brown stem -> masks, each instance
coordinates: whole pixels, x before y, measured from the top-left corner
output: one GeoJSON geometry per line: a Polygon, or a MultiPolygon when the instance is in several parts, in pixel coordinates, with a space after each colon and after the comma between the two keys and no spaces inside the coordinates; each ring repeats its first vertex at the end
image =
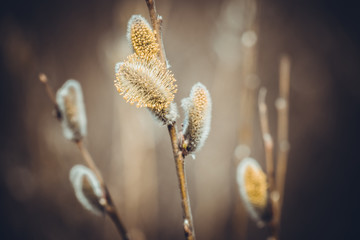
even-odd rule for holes
{"type": "Polygon", "coordinates": [[[277,222],[273,220],[274,221],[272,221],[268,223],[269,237],[268,236],[267,240],[277,240],[279,239],[278,234],[278,226],[277,222]]]}
{"type": "Polygon", "coordinates": [[[177,173],[178,178],[181,197],[182,202],[183,216],[184,221],[183,223],[185,236],[187,240],[196,240],[194,229],[192,216],[186,180],[185,168],[184,163],[184,159],[182,153],[179,148],[178,144],[177,135],[177,131],[175,125],[168,125],[168,129],[171,141],[173,152],[177,173]]]}
{"type": "Polygon", "coordinates": [[[116,227],[123,240],[129,240],[129,238],[126,229],[121,220],[118,213],[117,212],[114,204],[113,203],[110,192],[108,190],[99,170],[96,165],[87,149],[84,144],[82,140],[76,142],[77,145],[83,157],[83,158],[89,167],[95,174],[103,188],[105,193],[105,196],[106,200],[104,204],[105,206],[105,210],[109,216],[112,220],[116,227]]]}
{"type": "Polygon", "coordinates": [[[50,100],[54,105],[56,116],[57,119],[60,120],[61,120],[62,116],[61,117],[61,112],[58,105],[56,101],[55,94],[53,90],[50,85],[49,85],[47,76],[43,73],[40,73],[39,76],[39,80],[43,83],[47,93],[50,100]]]}
{"type": "Polygon", "coordinates": [[[162,18],[161,16],[157,14],[155,2],[155,0],[145,0],[148,8],[151,21],[156,40],[160,47],[160,51],[158,53],[158,57],[162,63],[164,63],[166,67],[166,57],[162,39],[162,33],[161,29],[162,25],[162,18]]]}
{"type": "Polygon", "coordinates": [[[100,183],[103,187],[105,186],[104,181],[99,170],[96,165],[87,149],[84,145],[82,140],[80,140],[76,142],[76,143],[80,151],[83,158],[91,170],[94,172],[100,183]]]}
{"type": "Polygon", "coordinates": [[[278,211],[278,193],[276,189],[275,180],[274,168],[273,149],[273,140],[270,133],[269,127],[269,123],[267,110],[267,106],[265,101],[266,93],[266,88],[261,88],[259,92],[259,96],[258,103],[260,119],[261,128],[264,144],[265,151],[266,167],[269,186],[270,198],[273,216],[271,221],[268,224],[269,229],[270,233],[270,239],[274,240],[278,240],[278,223],[277,219],[278,211]]]}
{"type": "MultiPolygon", "coordinates": [[[[101,185],[104,190],[105,196],[104,203],[102,198],[99,203],[103,205],[106,212],[110,217],[114,223],[117,229],[123,240],[129,240],[126,230],[118,214],[114,205],[109,191],[108,190],[99,170],[89,152],[81,140],[75,142],[79,149],[83,158],[89,167],[94,173],[99,181],[101,185]]],[[[56,101],[55,95],[53,90],[48,83],[48,80],[45,74],[41,73],[39,76],[40,81],[44,84],[47,93],[50,99],[54,105],[57,113],[57,119],[61,121],[61,114],[60,110],[56,101]]]]}
{"type": "Polygon", "coordinates": [[[279,80],[279,96],[275,103],[278,115],[277,130],[277,161],[276,178],[274,174],[273,149],[273,141],[270,135],[267,112],[267,107],[265,101],[266,91],[264,88],[260,90],[259,97],[259,108],[261,125],[264,141],[268,175],[269,181],[270,198],[272,206],[273,214],[272,221],[268,224],[270,232],[270,236],[269,239],[273,240],[277,240],[279,235],[283,198],[288,156],[289,148],[290,148],[288,138],[289,116],[289,105],[288,107],[289,99],[290,75],[290,59],[286,56],[282,56],[280,63],[280,67],[279,71],[280,75],[279,80]]]}
{"type": "Polygon", "coordinates": [[[116,227],[120,235],[122,236],[123,240],[128,240],[130,239],[127,233],[126,229],[119,216],[116,209],[115,205],[114,205],[110,194],[108,190],[105,185],[106,201],[106,205],[105,210],[109,216],[112,220],[116,227]]]}
{"type": "Polygon", "coordinates": [[[278,116],[277,128],[278,132],[277,151],[277,168],[276,175],[277,189],[279,193],[279,206],[278,221],[280,223],[282,206],[284,194],[284,187],[286,174],[288,155],[289,150],[290,146],[288,139],[289,105],[289,99],[290,77],[290,59],[286,56],[282,56],[280,61],[279,72],[280,75],[279,80],[279,96],[276,101],[276,105],[278,116]]]}
{"type": "MultiPolygon", "coordinates": [[[[188,193],[184,163],[184,158],[180,150],[178,145],[177,130],[175,125],[176,123],[168,125],[168,129],[171,141],[178,179],[182,203],[183,215],[184,222],[183,223],[185,236],[187,240],[195,240],[195,233],[191,211],[190,203],[188,193]]],[[[155,5],[155,0],[145,0],[148,8],[151,21],[157,43],[161,46],[158,56],[161,62],[166,65],[166,58],[164,49],[163,45],[161,28],[162,22],[162,18],[157,13],[155,5]]]]}
{"type": "Polygon", "coordinates": [[[260,121],[262,133],[262,135],[264,143],[265,152],[266,166],[269,184],[269,189],[272,193],[275,189],[274,169],[273,148],[273,140],[270,133],[269,126],[268,115],[267,110],[267,106],[265,102],[266,93],[266,89],[265,88],[261,88],[259,92],[259,106],[258,104],[259,109],[260,121]]]}

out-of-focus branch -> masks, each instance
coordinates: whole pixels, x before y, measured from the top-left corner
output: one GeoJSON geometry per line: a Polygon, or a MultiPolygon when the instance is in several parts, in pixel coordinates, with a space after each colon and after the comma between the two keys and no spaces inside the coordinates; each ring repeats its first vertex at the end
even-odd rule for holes
{"type": "Polygon", "coordinates": [[[275,180],[274,169],[273,148],[273,141],[269,128],[269,123],[267,110],[267,106],[265,102],[266,93],[266,89],[265,88],[261,88],[259,92],[258,106],[259,108],[260,122],[261,126],[262,136],[264,143],[265,152],[267,176],[268,177],[270,193],[271,192],[275,190],[275,180]]]}
{"type": "MultiPolygon", "coordinates": [[[[89,152],[81,140],[75,142],[79,149],[84,160],[91,170],[93,171],[101,185],[103,189],[105,194],[105,198],[101,199],[99,203],[103,206],[106,212],[110,217],[114,223],[117,229],[123,240],[129,240],[127,232],[118,214],[114,205],[109,191],[108,190],[99,170],[89,152]]],[[[38,75],[40,80],[44,85],[47,93],[50,99],[54,105],[56,112],[56,116],[58,120],[61,120],[61,114],[60,109],[56,101],[55,94],[53,90],[50,86],[48,82],[47,76],[42,73],[38,75]]]]}
{"type": "Polygon", "coordinates": [[[123,224],[114,204],[110,194],[106,186],[105,187],[106,201],[105,210],[115,225],[120,235],[122,236],[123,240],[130,240],[126,229],[124,225],[125,224],[123,224]]]}
{"type": "MultiPolygon", "coordinates": [[[[185,170],[183,153],[179,148],[178,137],[176,126],[176,122],[168,125],[168,130],[170,137],[176,168],[179,184],[180,193],[182,202],[183,216],[183,221],[184,233],[187,240],[195,240],[195,233],[192,216],[187,184],[185,170]]],[[[155,4],[155,0],[144,0],[146,1],[150,16],[152,25],[155,35],[157,43],[161,46],[158,57],[162,63],[166,66],[166,58],[164,49],[163,45],[161,29],[162,20],[161,16],[157,15],[155,4]]]]}
{"type": "Polygon", "coordinates": [[[104,181],[99,170],[96,165],[91,156],[85,145],[84,145],[82,140],[80,140],[76,142],[76,143],[78,147],[85,162],[86,162],[89,167],[94,173],[98,179],[100,183],[103,187],[105,186],[104,181]]]}
{"type": "Polygon", "coordinates": [[[62,118],[60,110],[57,103],[56,104],[55,94],[53,90],[50,85],[49,85],[47,76],[43,73],[40,73],[39,76],[39,80],[43,83],[47,93],[50,100],[54,105],[55,111],[55,115],[58,120],[62,120],[60,119],[62,118]]]}
{"type": "Polygon", "coordinates": [[[284,194],[284,189],[286,173],[287,166],[288,154],[290,146],[288,139],[289,117],[289,99],[290,77],[290,60],[288,56],[285,55],[281,57],[279,69],[279,96],[276,101],[276,106],[278,115],[277,130],[278,139],[277,144],[277,166],[276,177],[277,189],[279,193],[279,209],[278,220],[280,223],[281,216],[281,212],[284,194]]]}
{"type": "Polygon", "coordinates": [[[276,101],[275,106],[276,104],[278,118],[277,127],[277,155],[276,164],[277,162],[276,177],[274,172],[273,149],[273,141],[270,133],[267,112],[267,107],[265,101],[266,91],[264,88],[260,89],[259,96],[259,109],[261,126],[265,148],[266,161],[268,178],[270,195],[270,199],[272,207],[273,216],[271,221],[268,225],[270,230],[270,239],[277,240],[280,228],[281,214],[282,206],[284,195],[284,188],[287,166],[288,153],[290,148],[288,139],[289,119],[289,98],[290,76],[290,60],[286,55],[281,57],[279,69],[279,96],[276,101]]]}
{"type": "Polygon", "coordinates": [[[129,240],[129,238],[126,230],[117,212],[117,211],[107,187],[101,174],[89,152],[85,146],[82,140],[81,140],[77,142],[76,143],[81,153],[84,160],[97,177],[104,190],[106,200],[100,203],[105,206],[104,207],[106,212],[112,220],[116,227],[119,233],[122,237],[125,240],[129,240]]]}
{"type": "Polygon", "coordinates": [[[273,216],[271,221],[268,224],[270,232],[270,238],[273,240],[278,240],[278,224],[276,216],[278,212],[278,193],[276,189],[275,180],[274,168],[273,149],[273,140],[269,128],[269,123],[267,110],[267,106],[265,101],[266,95],[266,88],[261,88],[259,92],[259,96],[258,103],[259,110],[260,120],[262,135],[264,143],[266,164],[266,169],[269,186],[270,198],[273,216]]]}

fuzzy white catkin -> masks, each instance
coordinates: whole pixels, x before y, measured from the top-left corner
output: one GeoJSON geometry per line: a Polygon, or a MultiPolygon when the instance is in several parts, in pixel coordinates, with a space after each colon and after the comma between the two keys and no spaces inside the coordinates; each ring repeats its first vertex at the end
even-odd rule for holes
{"type": "Polygon", "coordinates": [[[255,206],[252,204],[250,199],[246,190],[245,174],[246,172],[248,167],[252,167],[255,171],[259,171],[262,172],[261,166],[259,165],[255,159],[249,157],[245,157],[239,164],[237,168],[237,181],[241,198],[243,202],[251,217],[256,221],[260,223],[262,222],[261,216],[265,208],[264,209],[260,209],[255,206]]]}
{"type": "Polygon", "coordinates": [[[59,107],[62,117],[62,125],[63,133],[66,138],[70,140],[77,141],[83,138],[87,133],[87,121],[81,86],[79,82],[75,80],[71,79],[66,81],[62,87],[57,91],[56,97],[56,101],[59,107]]]}
{"type": "Polygon", "coordinates": [[[212,103],[211,99],[210,94],[204,85],[200,83],[196,83],[192,88],[189,97],[182,100],[182,106],[184,110],[185,114],[185,118],[183,124],[183,128],[184,142],[189,153],[194,153],[201,149],[205,142],[210,132],[212,103]]]}
{"type": "Polygon", "coordinates": [[[128,102],[132,104],[135,102],[137,107],[146,107],[154,109],[159,113],[169,107],[170,103],[174,101],[174,95],[177,90],[176,81],[171,71],[167,70],[164,64],[160,62],[157,58],[152,58],[146,57],[142,58],[135,54],[128,56],[126,61],[117,63],[115,67],[115,76],[114,85],[119,93],[128,102]]]}
{"type": "Polygon", "coordinates": [[[94,205],[91,200],[89,200],[84,192],[84,179],[85,177],[88,181],[96,197],[100,200],[103,196],[103,190],[100,183],[94,173],[88,168],[82,165],[75,165],[70,171],[70,180],[72,184],[77,198],[84,208],[90,211],[96,215],[101,215],[102,211],[100,210],[98,206],[94,205]]]}
{"type": "MultiPolygon", "coordinates": [[[[172,102],[171,102],[168,107],[165,108],[160,110],[148,108],[148,109],[152,114],[156,121],[158,121],[162,124],[164,125],[173,124],[176,120],[178,118],[178,114],[177,107],[176,103],[172,102]]],[[[124,63],[125,62],[119,62],[115,64],[115,73],[117,73],[120,71],[121,67],[124,63]]]]}

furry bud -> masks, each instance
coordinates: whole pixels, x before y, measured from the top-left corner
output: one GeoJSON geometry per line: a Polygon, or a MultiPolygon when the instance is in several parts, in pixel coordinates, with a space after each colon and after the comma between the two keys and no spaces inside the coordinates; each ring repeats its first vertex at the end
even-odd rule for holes
{"type": "Polygon", "coordinates": [[[133,15],[130,19],[128,23],[128,30],[127,37],[129,42],[133,49],[134,53],[141,57],[150,57],[157,56],[159,49],[159,45],[156,41],[155,35],[148,22],[140,15],[133,15]]]}
{"type": "Polygon", "coordinates": [[[83,99],[83,95],[82,93],[81,86],[78,81],[74,80],[67,80],[64,84],[57,92],[56,97],[56,101],[60,110],[62,118],[62,123],[63,133],[65,137],[70,140],[77,141],[82,139],[87,133],[86,127],[87,125],[87,121],[83,99]]]}
{"type": "Polygon", "coordinates": [[[260,166],[255,159],[247,157],[243,159],[239,164],[237,168],[237,181],[239,188],[241,198],[247,209],[251,217],[258,222],[267,221],[269,216],[268,210],[269,202],[267,187],[268,188],[267,182],[266,175],[262,170],[260,166]]]}
{"type": "Polygon", "coordinates": [[[210,130],[211,118],[211,114],[212,104],[209,92],[203,84],[197,82],[192,88],[189,97],[182,100],[182,106],[185,112],[185,117],[183,125],[183,137],[184,137],[181,148],[188,153],[193,153],[199,150],[203,145],[208,136],[210,130]]]}
{"type": "Polygon", "coordinates": [[[116,72],[116,80],[113,82],[119,94],[124,96],[124,99],[132,104],[137,102],[137,107],[146,107],[151,109],[156,112],[161,112],[168,108],[170,104],[174,100],[174,95],[177,91],[176,86],[174,83],[176,81],[171,71],[167,70],[165,65],[160,62],[157,58],[142,58],[135,54],[129,55],[125,62],[119,63],[115,66],[116,72]]]}
{"type": "Polygon", "coordinates": [[[88,168],[82,165],[75,165],[70,171],[70,180],[72,183],[77,198],[84,208],[90,211],[96,215],[100,215],[104,210],[104,204],[106,203],[104,191],[102,187],[94,173],[88,168]]]}

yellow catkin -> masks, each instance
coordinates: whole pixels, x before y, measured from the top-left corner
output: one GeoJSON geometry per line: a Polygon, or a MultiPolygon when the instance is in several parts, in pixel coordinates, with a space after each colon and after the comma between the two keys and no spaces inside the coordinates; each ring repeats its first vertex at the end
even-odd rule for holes
{"type": "Polygon", "coordinates": [[[193,108],[190,112],[189,110],[190,117],[192,120],[192,125],[195,129],[193,130],[197,131],[202,127],[205,115],[205,111],[207,110],[208,106],[208,95],[206,90],[202,88],[198,88],[194,93],[193,100],[193,108]]]}
{"type": "Polygon", "coordinates": [[[145,58],[140,57],[136,54],[131,54],[125,62],[119,64],[116,71],[116,80],[113,82],[117,90],[124,98],[128,102],[132,104],[135,102],[137,107],[146,107],[159,112],[167,108],[174,99],[174,95],[177,90],[177,86],[173,83],[176,81],[171,71],[166,69],[165,65],[160,62],[157,58],[150,58],[149,56],[145,58]]]}
{"type": "Polygon", "coordinates": [[[135,53],[142,58],[147,57],[153,57],[158,55],[159,49],[159,45],[156,41],[155,35],[147,21],[143,17],[139,15],[133,15],[130,19],[128,23],[128,39],[132,46],[135,53]]]}
{"type": "Polygon", "coordinates": [[[255,169],[255,168],[251,166],[247,166],[245,170],[244,177],[245,189],[250,203],[256,207],[256,208],[263,209],[266,207],[267,199],[267,187],[266,176],[262,170],[260,169],[255,169]]]}

